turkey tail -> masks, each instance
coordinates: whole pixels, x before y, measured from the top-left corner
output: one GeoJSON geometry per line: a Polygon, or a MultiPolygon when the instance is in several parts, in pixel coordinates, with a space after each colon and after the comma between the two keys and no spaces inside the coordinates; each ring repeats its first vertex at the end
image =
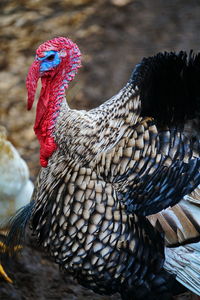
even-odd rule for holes
{"type": "Polygon", "coordinates": [[[141,63],[137,65],[132,75],[132,80],[139,87],[141,102],[141,116],[150,116],[155,119],[159,128],[167,126],[186,124],[187,120],[191,122],[193,132],[195,128],[199,135],[199,127],[200,119],[199,121],[200,105],[199,99],[200,91],[199,81],[200,71],[200,53],[195,55],[191,50],[188,56],[186,52],[182,51],[177,54],[173,52],[167,53],[159,53],[155,56],[143,59],[141,63]],[[191,120],[196,120],[192,123],[191,120]]]}
{"type": "Polygon", "coordinates": [[[199,220],[200,212],[200,188],[198,187],[189,195],[184,197],[184,199],[176,205],[170,208],[164,210],[159,213],[149,216],[148,218],[153,226],[154,226],[165,235],[166,248],[165,251],[165,261],[164,268],[169,272],[174,274],[179,282],[194,293],[200,296],[200,241],[200,218],[199,220]],[[197,243],[189,244],[193,242],[197,243]]]}
{"type": "Polygon", "coordinates": [[[180,201],[177,205],[168,208],[156,214],[149,216],[148,218],[153,226],[163,233],[164,233],[165,237],[166,246],[170,247],[174,247],[186,244],[187,243],[197,242],[200,241],[200,217],[199,219],[200,213],[200,188],[198,187],[189,195],[184,197],[184,200],[180,201]]]}
{"type": "MultiPolygon", "coordinates": [[[[5,251],[2,256],[1,261],[5,260],[7,255],[12,256],[16,253],[16,247],[18,251],[19,250],[21,245],[23,245],[25,236],[25,230],[28,222],[31,216],[32,210],[34,205],[34,201],[31,201],[31,202],[17,211],[16,215],[11,218],[6,225],[6,228],[8,228],[8,233],[6,237],[4,242],[5,246],[5,251]]],[[[5,228],[5,224],[3,224],[4,229],[5,228]]]]}
{"type": "Polygon", "coordinates": [[[165,254],[166,256],[164,267],[168,272],[175,274],[177,280],[184,286],[199,296],[200,296],[200,243],[195,243],[191,244],[174,248],[166,248],[165,254]]]}

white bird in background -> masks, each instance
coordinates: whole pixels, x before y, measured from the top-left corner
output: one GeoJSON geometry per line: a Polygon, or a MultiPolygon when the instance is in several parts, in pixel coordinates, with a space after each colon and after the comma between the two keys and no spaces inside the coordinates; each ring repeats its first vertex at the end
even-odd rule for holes
{"type": "MultiPolygon", "coordinates": [[[[17,210],[28,203],[29,203],[33,190],[34,186],[29,177],[29,171],[28,167],[26,163],[20,156],[18,152],[12,144],[7,140],[6,129],[2,126],[0,126],[0,223],[3,223],[7,218],[12,216],[17,210]]],[[[6,251],[6,248],[3,242],[4,238],[4,235],[8,229],[3,226],[3,230],[0,231],[0,251],[6,251]]],[[[0,264],[0,274],[3,278],[9,282],[12,282],[3,269],[3,268],[0,264]]]]}

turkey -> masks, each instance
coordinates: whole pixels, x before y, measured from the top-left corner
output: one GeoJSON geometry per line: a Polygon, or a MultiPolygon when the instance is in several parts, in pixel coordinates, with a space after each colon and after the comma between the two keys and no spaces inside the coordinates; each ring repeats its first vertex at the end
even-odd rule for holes
{"type": "MultiPolygon", "coordinates": [[[[29,178],[29,171],[27,166],[24,160],[20,156],[18,152],[14,146],[7,139],[6,129],[2,126],[0,126],[0,223],[4,223],[7,217],[11,217],[20,207],[24,206],[30,202],[31,197],[33,190],[33,184],[29,178]]],[[[4,237],[8,228],[2,225],[2,228],[0,232],[0,251],[5,251],[4,237]]],[[[4,270],[0,264],[0,276],[4,278],[7,281],[11,283],[12,281],[7,275],[4,270]]]]}
{"type": "MultiPolygon", "coordinates": [[[[200,68],[200,54],[172,53],[160,53],[153,57],[145,58],[135,68],[127,85],[113,97],[98,107],[89,111],[70,110],[65,98],[65,91],[81,65],[80,50],[70,39],[59,37],[41,44],[36,52],[36,57],[29,71],[26,83],[28,91],[28,110],[32,107],[39,77],[41,79],[42,87],[37,106],[34,130],[40,144],[40,162],[42,167],[37,179],[31,203],[17,213],[12,222],[6,245],[10,250],[23,241],[26,227],[30,227],[38,242],[60,266],[63,272],[67,272],[73,275],[79,283],[97,293],[110,295],[119,292],[123,300],[140,299],[169,299],[177,284],[175,270],[166,265],[167,272],[164,268],[165,254],[164,233],[171,226],[169,234],[174,233],[172,241],[166,234],[166,242],[168,246],[182,246],[188,242],[199,242],[200,228],[195,213],[184,210],[181,201],[191,204],[187,197],[193,198],[193,193],[197,193],[200,182],[200,138],[199,134],[200,90],[199,84],[200,68]],[[189,219],[192,231],[180,238],[180,230],[189,219]],[[175,213],[178,204],[185,216],[175,213]]],[[[187,286],[187,272],[185,272],[186,282],[187,286]]],[[[168,259],[173,261],[172,254],[168,259]]],[[[166,262],[168,253],[166,250],[166,262]]]]}

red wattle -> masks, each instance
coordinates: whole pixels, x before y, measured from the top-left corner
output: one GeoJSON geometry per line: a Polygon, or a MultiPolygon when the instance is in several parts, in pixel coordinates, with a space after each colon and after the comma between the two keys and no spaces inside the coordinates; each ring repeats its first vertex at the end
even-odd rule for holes
{"type": "Polygon", "coordinates": [[[28,99],[27,108],[29,111],[32,107],[34,100],[37,87],[37,83],[39,78],[40,73],[39,72],[39,68],[40,66],[39,61],[35,60],[29,69],[29,70],[26,81],[26,85],[28,93],[28,99]]]}
{"type": "Polygon", "coordinates": [[[50,86],[50,82],[48,77],[42,77],[41,79],[42,87],[38,101],[37,106],[36,116],[34,128],[35,132],[39,129],[41,132],[41,129],[44,133],[46,131],[48,127],[46,124],[46,122],[42,125],[43,122],[46,118],[46,114],[48,113],[49,107],[48,108],[50,93],[51,93],[50,86]]]}
{"type": "Polygon", "coordinates": [[[52,122],[52,117],[55,110],[55,101],[49,100],[52,95],[51,86],[52,82],[50,77],[42,77],[41,80],[42,85],[42,89],[40,95],[37,105],[37,110],[34,128],[35,134],[36,134],[40,144],[40,163],[42,167],[47,167],[49,157],[50,157],[57,148],[57,146],[52,136],[52,129],[50,129],[52,122]]]}
{"type": "Polygon", "coordinates": [[[42,167],[47,167],[49,158],[57,148],[57,146],[55,142],[53,137],[48,137],[43,140],[40,140],[40,163],[42,167]]]}

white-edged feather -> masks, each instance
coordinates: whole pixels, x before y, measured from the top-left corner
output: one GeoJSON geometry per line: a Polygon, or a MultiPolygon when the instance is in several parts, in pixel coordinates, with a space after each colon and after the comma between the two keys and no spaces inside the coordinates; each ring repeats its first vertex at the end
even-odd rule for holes
{"type": "Polygon", "coordinates": [[[183,200],[176,205],[168,208],[158,213],[148,217],[153,226],[155,226],[165,234],[165,241],[167,246],[165,249],[165,261],[164,268],[171,273],[175,275],[177,280],[188,289],[199,296],[200,296],[200,220],[200,185],[189,195],[185,196],[183,200]],[[189,242],[196,239],[197,243],[191,243],[189,242]],[[180,244],[180,246],[175,247],[173,246],[180,244]],[[185,245],[181,245],[182,243],[186,243],[185,245]]]}
{"type": "Polygon", "coordinates": [[[187,288],[193,292],[194,293],[200,296],[200,242],[196,243],[195,243],[187,245],[174,248],[165,248],[165,253],[166,257],[164,266],[166,270],[175,275],[177,280],[187,288]]]}

